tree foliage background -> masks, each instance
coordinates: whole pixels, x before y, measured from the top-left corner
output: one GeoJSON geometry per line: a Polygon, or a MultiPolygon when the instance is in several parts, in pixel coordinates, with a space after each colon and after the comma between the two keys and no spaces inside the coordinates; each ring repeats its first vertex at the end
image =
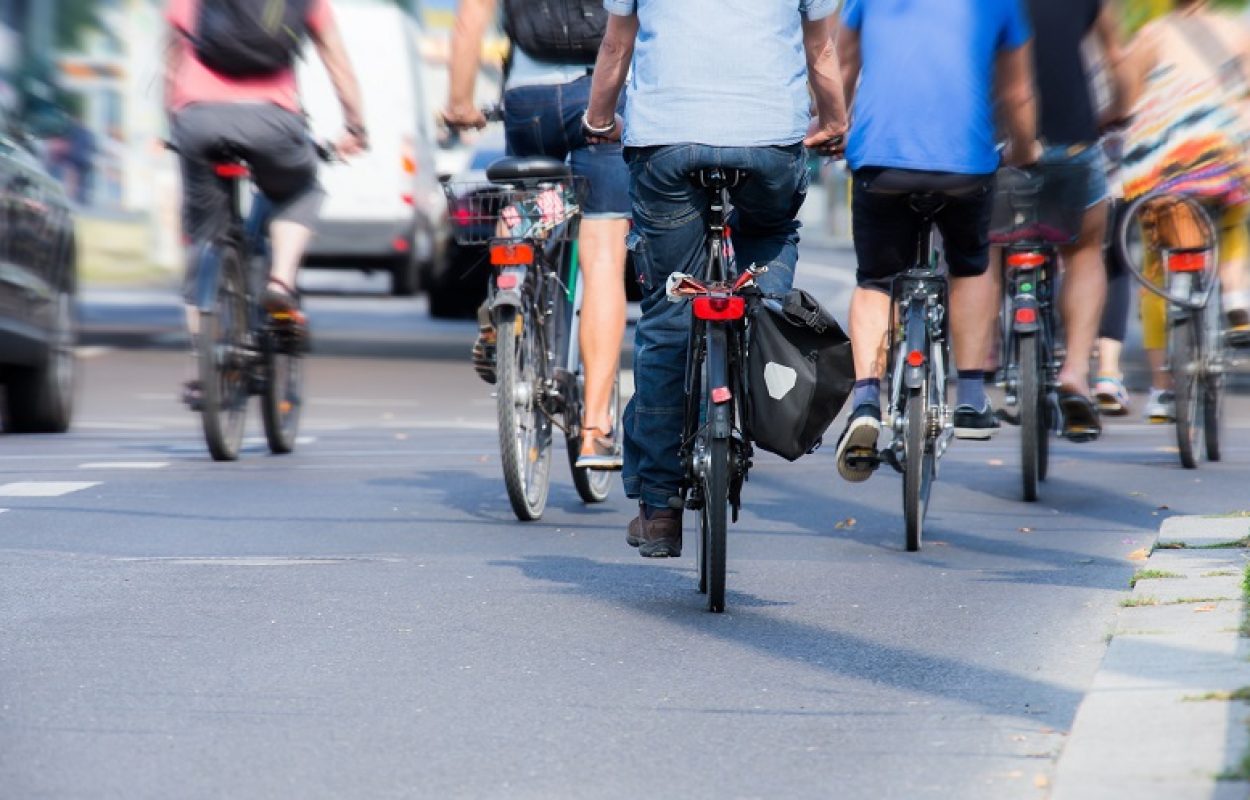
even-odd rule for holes
{"type": "MultiPolygon", "coordinates": [[[[1131,30],[1135,30],[1153,18],[1166,13],[1171,10],[1174,4],[1172,0],[1118,0],[1125,24],[1131,30]]],[[[1247,8],[1248,0],[1211,0],[1211,5],[1234,10],[1247,8]]]]}

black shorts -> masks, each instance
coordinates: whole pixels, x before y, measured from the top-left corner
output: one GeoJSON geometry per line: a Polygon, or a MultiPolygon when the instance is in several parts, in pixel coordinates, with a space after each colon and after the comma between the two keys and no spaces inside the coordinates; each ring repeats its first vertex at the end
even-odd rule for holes
{"type": "MultiPolygon", "coordinates": [[[[858,264],[857,283],[859,287],[889,293],[893,278],[913,266],[916,258],[921,219],[911,207],[907,195],[886,195],[870,193],[866,188],[882,169],[866,167],[855,171],[852,203],[853,235],[858,264]]],[[[984,175],[982,188],[970,195],[949,198],[936,217],[937,227],[942,237],[944,253],[951,277],[973,277],[983,274],[989,266],[989,228],[993,204],[994,175],[984,175]]]]}

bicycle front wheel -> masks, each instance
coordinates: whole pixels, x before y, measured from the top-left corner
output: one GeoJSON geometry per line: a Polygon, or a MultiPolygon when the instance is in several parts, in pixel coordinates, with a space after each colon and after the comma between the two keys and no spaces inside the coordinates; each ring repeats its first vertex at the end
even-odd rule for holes
{"type": "Polygon", "coordinates": [[[232,461],[238,459],[245,427],[247,402],[250,394],[247,343],[249,324],[249,310],[242,264],[237,251],[232,247],[217,248],[217,255],[220,260],[213,310],[200,315],[200,328],[197,340],[197,363],[202,394],[201,407],[202,427],[211,456],[215,461],[232,461]]]}
{"type": "Polygon", "coordinates": [[[906,549],[910,552],[916,552],[921,548],[924,522],[933,475],[934,463],[933,452],[928,448],[926,394],[922,388],[908,391],[904,421],[904,472],[903,476],[906,549]]]}
{"type": "Polygon", "coordinates": [[[725,600],[727,533],[728,481],[730,452],[728,439],[709,438],[706,444],[708,460],[703,478],[704,505],[700,515],[701,546],[700,555],[702,559],[701,586],[706,588],[708,608],[713,613],[724,612],[725,600]]]}
{"type": "Polygon", "coordinates": [[[1182,311],[1182,316],[1170,324],[1168,350],[1174,389],[1177,443],[1181,464],[1190,470],[1197,467],[1198,442],[1202,426],[1202,384],[1199,365],[1200,350],[1197,338],[1199,334],[1192,314],[1182,311]]]}
{"type": "Polygon", "coordinates": [[[539,394],[542,372],[538,360],[544,356],[537,340],[539,333],[526,317],[513,308],[501,309],[496,321],[497,339],[497,423],[505,486],[514,513],[520,521],[533,521],[541,518],[547,501],[551,461],[552,423],[542,409],[539,394]]]}
{"type": "Polygon", "coordinates": [[[1043,449],[1047,432],[1045,422],[1045,397],[1042,387],[1039,358],[1040,340],[1036,334],[1021,334],[1016,339],[1019,370],[1019,394],[1022,480],[1023,498],[1026,502],[1035,502],[1038,498],[1038,484],[1042,477],[1043,449]]]}
{"type": "Polygon", "coordinates": [[[271,452],[275,454],[288,454],[294,450],[302,408],[303,373],[302,360],[293,350],[294,342],[287,346],[279,335],[271,332],[266,335],[264,390],[262,394],[262,412],[265,434],[271,452]]]}

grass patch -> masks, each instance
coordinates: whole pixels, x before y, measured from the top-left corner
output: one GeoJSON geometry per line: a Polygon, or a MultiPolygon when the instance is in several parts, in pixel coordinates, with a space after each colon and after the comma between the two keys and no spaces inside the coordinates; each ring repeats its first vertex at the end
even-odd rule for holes
{"type": "Polygon", "coordinates": [[[1180,541],[1157,542],[1153,550],[1210,550],[1233,549],[1245,549],[1250,548],[1250,535],[1235,540],[1206,545],[1190,545],[1180,541]]]}
{"type": "MultiPolygon", "coordinates": [[[[1231,577],[1240,574],[1234,570],[1217,570],[1205,573],[1204,573],[1199,576],[1205,578],[1216,577],[1231,577]]],[[[1243,590],[1245,588],[1243,580],[1243,590]]]]}
{"type": "Polygon", "coordinates": [[[1203,603],[1211,603],[1235,600],[1239,598],[1229,597],[1203,597],[1191,598],[1187,597],[1177,599],[1166,604],[1177,605],[1203,603]]]}
{"type": "Polygon", "coordinates": [[[1157,598],[1150,596],[1142,596],[1140,597],[1132,597],[1126,598],[1120,602],[1120,606],[1126,608],[1149,606],[1157,606],[1160,602],[1157,598]]]}
{"type": "Polygon", "coordinates": [[[1209,692],[1199,695],[1189,695],[1182,698],[1182,702],[1194,702],[1217,701],[1230,702],[1234,701],[1243,702],[1250,702],[1250,686],[1244,686],[1232,691],[1215,691],[1209,692]]]}
{"type": "Polygon", "coordinates": [[[1237,765],[1220,773],[1215,776],[1217,781],[1250,781],[1250,753],[1246,753],[1237,765]]]}
{"type": "Polygon", "coordinates": [[[1167,579],[1181,578],[1182,576],[1176,573],[1164,570],[1154,569],[1139,570],[1130,578],[1130,588],[1135,588],[1138,582],[1142,580],[1167,579]]]}

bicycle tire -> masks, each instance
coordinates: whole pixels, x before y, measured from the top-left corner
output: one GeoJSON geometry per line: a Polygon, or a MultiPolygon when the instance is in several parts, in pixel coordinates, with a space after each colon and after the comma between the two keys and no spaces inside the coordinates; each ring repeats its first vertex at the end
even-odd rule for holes
{"type": "Polygon", "coordinates": [[[247,343],[249,310],[241,259],[233,247],[217,248],[217,255],[221,260],[215,288],[213,310],[200,315],[200,330],[197,339],[197,362],[202,395],[201,402],[201,417],[202,427],[211,456],[216,461],[234,461],[239,457],[245,427],[247,402],[250,394],[248,366],[243,356],[247,343]]]}
{"type": "Polygon", "coordinates": [[[919,551],[922,544],[924,519],[927,502],[928,488],[927,484],[931,476],[931,463],[926,452],[927,437],[926,392],[923,388],[908,390],[904,420],[904,467],[903,484],[906,539],[906,550],[910,552],[919,551]]]}
{"type": "Polygon", "coordinates": [[[303,376],[302,359],[282,346],[277,334],[271,331],[265,335],[264,374],[264,389],[262,393],[262,411],[263,425],[268,445],[273,454],[281,455],[291,453],[295,447],[302,409],[303,391],[303,376]]]}
{"type": "Polygon", "coordinates": [[[537,396],[535,329],[516,308],[503,308],[496,319],[497,419],[501,458],[506,491],[514,514],[523,522],[541,519],[547,501],[551,461],[551,423],[540,407],[537,396]],[[522,320],[522,331],[517,331],[517,320],[522,320]]]}
{"type": "MultiPolygon", "coordinates": [[[[593,504],[604,502],[609,496],[614,475],[613,471],[605,470],[596,470],[575,467],[580,454],[581,444],[580,430],[577,435],[566,437],[567,448],[569,463],[575,489],[584,503],[593,504]]],[[[618,375],[613,385],[610,407],[611,427],[614,439],[620,440],[620,380],[618,375]]],[[[581,396],[574,405],[580,415],[583,405],[581,396]]],[[[581,380],[577,386],[581,391],[581,380]]]]}
{"type": "Polygon", "coordinates": [[[1039,355],[1040,341],[1036,333],[1017,335],[1017,362],[1019,366],[1019,392],[1022,490],[1023,500],[1027,502],[1036,502],[1038,498],[1038,487],[1042,470],[1041,462],[1043,457],[1041,451],[1046,433],[1044,421],[1045,409],[1045,397],[1041,387],[1040,360],[1039,355]]]}
{"type": "Polygon", "coordinates": [[[713,613],[724,612],[725,602],[727,530],[729,454],[729,439],[711,438],[707,442],[708,462],[706,472],[703,478],[704,490],[704,506],[701,512],[701,529],[705,531],[706,541],[701,553],[705,565],[706,587],[708,610],[713,613]]]}
{"type": "Polygon", "coordinates": [[[1183,312],[1183,316],[1171,324],[1168,333],[1168,352],[1174,388],[1177,445],[1181,464],[1188,469],[1197,468],[1198,436],[1202,426],[1201,413],[1201,383],[1199,379],[1197,331],[1194,322],[1194,316],[1188,312],[1183,312]]]}
{"type": "Polygon", "coordinates": [[[1225,356],[1221,321],[1224,316],[1217,298],[1203,310],[1204,332],[1207,343],[1202,372],[1203,393],[1202,400],[1202,412],[1205,455],[1208,461],[1217,462],[1221,460],[1220,438],[1222,426],[1225,356]]]}

